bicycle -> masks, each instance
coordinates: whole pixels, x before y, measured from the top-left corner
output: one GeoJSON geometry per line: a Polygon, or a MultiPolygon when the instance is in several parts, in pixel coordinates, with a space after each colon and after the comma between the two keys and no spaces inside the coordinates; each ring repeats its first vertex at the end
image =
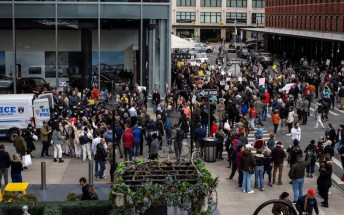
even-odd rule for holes
{"type": "MultiPolygon", "coordinates": [[[[166,158],[171,154],[175,154],[174,147],[172,144],[173,141],[172,140],[168,140],[170,141],[166,141],[171,144],[163,144],[159,150],[158,153],[159,158],[166,158]]],[[[183,141],[182,144],[181,150],[180,157],[185,157],[189,155],[190,153],[190,148],[187,143],[187,141],[183,141]]]]}

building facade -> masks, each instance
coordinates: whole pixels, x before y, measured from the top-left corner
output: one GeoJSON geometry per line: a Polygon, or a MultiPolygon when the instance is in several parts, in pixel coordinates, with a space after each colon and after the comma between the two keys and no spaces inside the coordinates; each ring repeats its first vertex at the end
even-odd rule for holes
{"type": "MultiPolygon", "coordinates": [[[[265,33],[266,44],[266,48],[270,51],[281,55],[285,55],[294,61],[298,61],[300,58],[307,57],[309,60],[314,59],[318,61],[326,61],[330,60],[330,64],[337,67],[344,59],[344,0],[266,0],[266,4],[265,12],[266,16],[264,29],[259,29],[259,32],[265,33]]],[[[258,29],[251,29],[252,32],[258,29]]]]}
{"type": "Polygon", "coordinates": [[[72,86],[82,88],[102,85],[103,75],[111,82],[117,82],[116,77],[122,76],[127,70],[127,77],[142,86],[146,86],[150,93],[155,85],[160,87],[162,94],[165,88],[165,83],[170,83],[170,40],[171,30],[170,26],[171,6],[171,0],[120,0],[102,1],[98,0],[82,1],[31,1],[6,1],[0,0],[0,74],[25,77],[42,77],[53,86],[58,87],[67,83],[72,86]]]}
{"type": "Polygon", "coordinates": [[[174,0],[172,4],[172,30],[175,35],[182,37],[195,38],[205,42],[206,41],[216,41],[224,38],[228,41],[237,39],[237,41],[244,39],[244,37],[250,38],[250,35],[244,35],[241,28],[246,27],[263,27],[265,20],[264,12],[265,0],[174,0]]]}

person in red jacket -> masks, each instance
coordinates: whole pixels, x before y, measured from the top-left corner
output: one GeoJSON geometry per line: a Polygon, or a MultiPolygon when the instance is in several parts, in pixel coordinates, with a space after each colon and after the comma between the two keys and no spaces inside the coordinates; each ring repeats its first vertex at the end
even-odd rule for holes
{"type": "Polygon", "coordinates": [[[214,137],[214,135],[219,129],[218,125],[217,125],[216,121],[213,121],[211,128],[210,135],[212,137],[214,137]]]}
{"type": "Polygon", "coordinates": [[[126,122],[124,125],[125,130],[122,136],[122,140],[124,149],[125,158],[126,162],[129,154],[129,161],[133,160],[132,159],[132,151],[134,144],[134,137],[132,133],[132,130],[126,122]]]}

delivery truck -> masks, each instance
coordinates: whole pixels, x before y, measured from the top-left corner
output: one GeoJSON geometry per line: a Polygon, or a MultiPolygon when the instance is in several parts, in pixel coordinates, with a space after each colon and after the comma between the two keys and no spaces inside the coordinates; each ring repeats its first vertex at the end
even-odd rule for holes
{"type": "Polygon", "coordinates": [[[48,98],[39,98],[34,94],[4,94],[0,96],[0,137],[7,137],[12,142],[20,129],[26,129],[30,122],[36,129],[40,129],[43,125],[43,121],[49,121],[50,117],[50,106],[48,98]]]}

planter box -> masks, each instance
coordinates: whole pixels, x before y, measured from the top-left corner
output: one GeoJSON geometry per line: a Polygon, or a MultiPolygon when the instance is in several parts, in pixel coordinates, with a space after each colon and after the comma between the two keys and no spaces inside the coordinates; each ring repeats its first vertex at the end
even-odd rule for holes
{"type": "Polygon", "coordinates": [[[154,208],[152,207],[147,210],[146,211],[143,215],[167,215],[167,206],[165,205],[161,205],[163,206],[160,206],[156,208],[154,208]]]}

